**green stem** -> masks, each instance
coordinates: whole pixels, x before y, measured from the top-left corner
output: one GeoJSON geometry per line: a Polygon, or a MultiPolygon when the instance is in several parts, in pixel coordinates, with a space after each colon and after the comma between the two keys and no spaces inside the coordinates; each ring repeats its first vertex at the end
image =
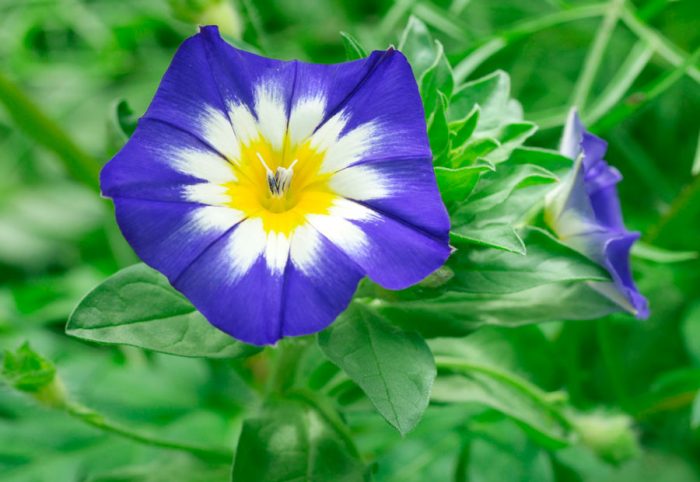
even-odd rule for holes
{"type": "Polygon", "coordinates": [[[527,38],[534,33],[565,23],[603,15],[608,5],[604,3],[573,8],[534,19],[526,20],[517,24],[513,27],[495,36],[485,40],[469,55],[454,67],[454,77],[457,84],[462,82],[478,67],[488,59],[504,48],[521,39],[527,38]]]}
{"type": "Polygon", "coordinates": [[[586,57],[583,69],[576,83],[570,104],[584,110],[586,103],[596,75],[598,71],[607,46],[614,31],[623,9],[625,0],[612,0],[607,8],[605,15],[597,32],[593,43],[586,57]]]}
{"type": "Polygon", "coordinates": [[[466,373],[475,372],[484,374],[509,385],[519,390],[544,407],[563,425],[567,427],[572,427],[571,422],[558,410],[553,405],[549,395],[530,383],[522,379],[513,376],[496,368],[485,365],[469,362],[459,358],[447,356],[435,356],[435,361],[437,369],[446,369],[466,373]]]}
{"type": "MultiPolygon", "coordinates": [[[[621,19],[627,26],[631,30],[640,38],[648,42],[654,49],[657,53],[675,67],[679,67],[687,61],[689,54],[683,51],[668,40],[661,34],[647,25],[639,18],[631,7],[627,6],[622,12],[621,19]]],[[[700,70],[696,66],[691,64],[687,69],[683,69],[683,72],[697,82],[700,82],[700,70]]]]}
{"type": "Polygon", "coordinates": [[[330,426],[334,428],[338,435],[346,445],[352,455],[361,458],[360,454],[354,442],[351,434],[347,426],[340,418],[335,410],[324,403],[311,391],[304,389],[296,389],[291,391],[287,395],[291,398],[295,398],[307,404],[321,416],[330,426]]]}
{"type": "Polygon", "coordinates": [[[233,452],[225,449],[203,447],[181,443],[163,439],[144,433],[138,432],[108,420],[98,413],[88,408],[73,402],[67,402],[63,407],[67,413],[87,424],[106,432],[120,436],[150,446],[186,452],[206,460],[221,462],[230,462],[233,458],[233,452]]]}
{"type": "Polygon", "coordinates": [[[591,130],[597,133],[602,133],[612,128],[657,97],[659,96],[680,80],[690,67],[700,56],[700,49],[698,49],[680,65],[670,72],[666,72],[642,88],[638,89],[634,93],[627,101],[619,104],[591,126],[591,130]]]}
{"type": "Polygon", "coordinates": [[[57,122],[48,117],[20,88],[0,73],[0,104],[4,105],[8,113],[14,122],[25,134],[57,155],[70,175],[74,178],[94,190],[98,190],[98,176],[100,168],[99,162],[77,145],[57,122]]]}

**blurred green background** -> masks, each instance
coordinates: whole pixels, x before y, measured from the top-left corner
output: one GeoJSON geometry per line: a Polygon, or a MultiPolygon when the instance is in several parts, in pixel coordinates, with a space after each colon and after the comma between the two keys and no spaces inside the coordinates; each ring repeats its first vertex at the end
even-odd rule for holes
{"type": "MultiPolygon", "coordinates": [[[[136,349],[96,347],[70,339],[62,331],[71,309],[88,290],[118,269],[137,262],[114,223],[111,205],[97,196],[97,171],[125,141],[117,120],[129,115],[116,105],[125,99],[137,117],[145,110],[177,46],[202,23],[218,23],[230,41],[272,57],[327,63],[346,59],[340,31],[348,32],[370,50],[396,44],[410,14],[424,21],[444,46],[457,78],[464,81],[501,69],[511,75],[512,95],[522,103],[526,118],[541,126],[530,144],[555,148],[568,107],[578,103],[591,130],[610,141],[607,159],[626,177],[619,187],[628,227],[644,235],[632,261],[640,288],[649,298],[653,316],[643,323],[621,316],[593,322],[570,323],[534,349],[543,362],[523,365],[519,373],[546,390],[564,390],[573,405],[582,410],[596,408],[595,417],[581,422],[589,436],[575,446],[551,453],[536,446],[515,426],[499,426],[487,444],[473,446],[468,481],[700,481],[700,181],[699,117],[700,109],[700,6],[696,0],[581,2],[558,0],[327,0],[244,0],[216,2],[205,0],[0,0],[0,349],[14,349],[26,340],[56,363],[69,390],[82,401],[119,422],[155,431],[162,436],[210,445],[212,441],[236,441],[241,408],[256,396],[242,381],[248,374],[225,363],[147,354],[136,349]]],[[[155,448],[94,430],[65,415],[42,407],[0,387],[0,481],[149,480],[227,480],[228,466],[204,463],[185,454],[155,448]]],[[[437,408],[429,410],[417,430],[404,439],[381,424],[368,431],[362,417],[352,426],[362,453],[379,466],[377,481],[443,481],[457,473],[459,441],[470,433],[437,408]]],[[[513,337],[553,331],[545,326],[513,330],[513,337]]]]}

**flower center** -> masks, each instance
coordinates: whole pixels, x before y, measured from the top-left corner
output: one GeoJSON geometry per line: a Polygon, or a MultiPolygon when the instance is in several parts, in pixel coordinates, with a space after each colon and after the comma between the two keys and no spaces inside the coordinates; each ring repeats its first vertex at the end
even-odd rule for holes
{"type": "Polygon", "coordinates": [[[293,167],[299,161],[296,159],[286,168],[279,166],[274,173],[269,167],[260,153],[255,153],[266,171],[266,177],[269,193],[272,197],[279,198],[283,197],[288,190],[293,176],[293,167]]]}

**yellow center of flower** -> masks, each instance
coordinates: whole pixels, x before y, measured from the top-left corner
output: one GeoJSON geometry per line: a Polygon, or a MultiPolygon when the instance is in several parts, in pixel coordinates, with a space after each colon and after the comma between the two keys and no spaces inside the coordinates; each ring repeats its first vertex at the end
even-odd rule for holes
{"type": "Polygon", "coordinates": [[[332,174],[321,173],[321,167],[325,154],[312,147],[309,140],[292,147],[289,136],[286,136],[281,149],[275,149],[262,135],[257,138],[241,146],[239,158],[231,161],[237,179],[225,185],[230,201],[229,206],[240,211],[248,218],[261,218],[266,232],[272,231],[288,235],[298,226],[305,222],[305,217],[310,214],[327,214],[330,207],[337,196],[328,185],[332,174]]]}

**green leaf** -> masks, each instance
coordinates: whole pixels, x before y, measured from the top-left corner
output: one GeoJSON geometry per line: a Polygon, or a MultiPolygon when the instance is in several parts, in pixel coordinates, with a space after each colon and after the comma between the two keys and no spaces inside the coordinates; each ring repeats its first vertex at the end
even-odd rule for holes
{"type": "Polygon", "coordinates": [[[212,326],[182,295],[172,288],[164,276],[143,264],[138,264],[120,271],[90,292],[73,311],[66,327],[66,333],[77,338],[100,343],[129,345],[153,351],[188,357],[231,358],[244,357],[256,353],[259,349],[236,340],[212,326]]]}
{"type": "Polygon", "coordinates": [[[526,255],[526,248],[523,241],[511,224],[498,222],[487,224],[470,224],[454,227],[450,233],[452,241],[456,244],[474,244],[480,246],[494,248],[521,255],[526,255]]]}
{"type": "Polygon", "coordinates": [[[500,70],[481,78],[464,84],[453,93],[448,118],[453,121],[462,119],[466,116],[478,105],[481,110],[477,132],[486,135],[511,122],[518,122],[522,120],[522,110],[518,103],[510,98],[510,81],[508,75],[500,70]]]}
{"type": "Polygon", "coordinates": [[[390,321],[406,330],[416,330],[425,337],[454,336],[464,336],[483,326],[489,325],[506,326],[517,326],[550,321],[596,319],[609,314],[621,311],[620,307],[599,294],[584,283],[559,283],[545,285],[522,291],[500,295],[452,292],[436,292],[411,290],[389,293],[382,300],[377,300],[373,306],[376,311],[390,321]]]}
{"type": "Polygon", "coordinates": [[[455,243],[471,243],[483,246],[488,246],[507,251],[524,254],[526,250],[522,240],[513,226],[524,218],[542,201],[547,185],[557,180],[556,176],[545,169],[533,164],[525,164],[512,166],[508,163],[499,165],[495,171],[482,173],[476,186],[468,197],[462,201],[455,202],[448,206],[452,223],[451,236],[455,243]]]}
{"type": "Polygon", "coordinates": [[[435,41],[436,45],[436,57],[434,62],[422,75],[419,80],[420,91],[424,106],[426,112],[432,112],[439,99],[438,93],[443,93],[447,100],[451,97],[454,84],[451,68],[445,56],[443,46],[439,41],[435,41]]]}
{"type": "Polygon", "coordinates": [[[476,424],[469,427],[465,438],[463,475],[459,478],[455,478],[455,482],[479,481],[484,482],[524,481],[552,482],[556,480],[548,453],[539,446],[514,422],[505,418],[491,419],[488,423],[476,424]]]}
{"type": "Polygon", "coordinates": [[[366,49],[364,49],[357,39],[349,33],[341,31],[340,34],[342,37],[343,44],[345,49],[346,55],[347,60],[355,60],[364,58],[368,56],[366,49]]]}
{"type": "Polygon", "coordinates": [[[415,75],[416,79],[420,79],[425,71],[427,71],[435,62],[437,55],[437,47],[427,27],[422,21],[415,17],[411,16],[401,36],[398,48],[408,59],[415,75]]]}
{"type": "Polygon", "coordinates": [[[319,334],[319,343],[324,354],[362,388],[381,415],[402,434],[406,434],[415,427],[427,407],[431,387],[436,374],[432,355],[424,340],[417,334],[403,332],[390,325],[369,306],[356,301],[339,318],[333,325],[319,334]]]}
{"type": "Polygon", "coordinates": [[[489,165],[477,165],[475,166],[467,166],[455,169],[439,166],[435,168],[436,179],[442,196],[443,202],[447,205],[468,198],[480,179],[482,173],[492,169],[489,165]]]}
{"type": "Polygon", "coordinates": [[[365,469],[356,452],[321,413],[301,402],[293,401],[271,402],[264,407],[261,414],[244,422],[233,467],[233,480],[242,482],[249,481],[283,482],[292,481],[318,481],[361,482],[369,479],[365,475],[365,469]]]}
{"type": "Polygon", "coordinates": [[[459,250],[450,257],[447,266],[455,273],[444,289],[455,291],[477,293],[510,293],[532,288],[545,284],[575,281],[609,281],[610,277],[606,270],[582,255],[563,244],[544,231],[536,228],[526,228],[522,237],[527,251],[525,256],[501,250],[487,249],[459,250]]]}
{"type": "Polygon", "coordinates": [[[438,100],[434,111],[428,121],[428,134],[431,148],[436,166],[447,162],[447,155],[449,148],[449,130],[445,113],[446,111],[447,100],[445,96],[442,92],[438,92],[438,100]]]}
{"type": "Polygon", "coordinates": [[[108,125],[109,142],[112,150],[115,153],[122,147],[131,136],[136,128],[138,119],[125,99],[121,99],[114,102],[112,107],[108,125]]]}
{"type": "Polygon", "coordinates": [[[49,385],[53,382],[56,374],[55,366],[48,360],[44,358],[33,350],[28,343],[24,343],[21,347],[14,352],[8,351],[4,353],[2,369],[2,377],[12,386],[20,391],[31,392],[36,392],[49,385]]]}
{"type": "Polygon", "coordinates": [[[480,111],[479,106],[475,106],[463,119],[450,123],[450,128],[454,135],[452,142],[452,146],[461,147],[471,138],[475,131],[478,123],[480,111]]]}

